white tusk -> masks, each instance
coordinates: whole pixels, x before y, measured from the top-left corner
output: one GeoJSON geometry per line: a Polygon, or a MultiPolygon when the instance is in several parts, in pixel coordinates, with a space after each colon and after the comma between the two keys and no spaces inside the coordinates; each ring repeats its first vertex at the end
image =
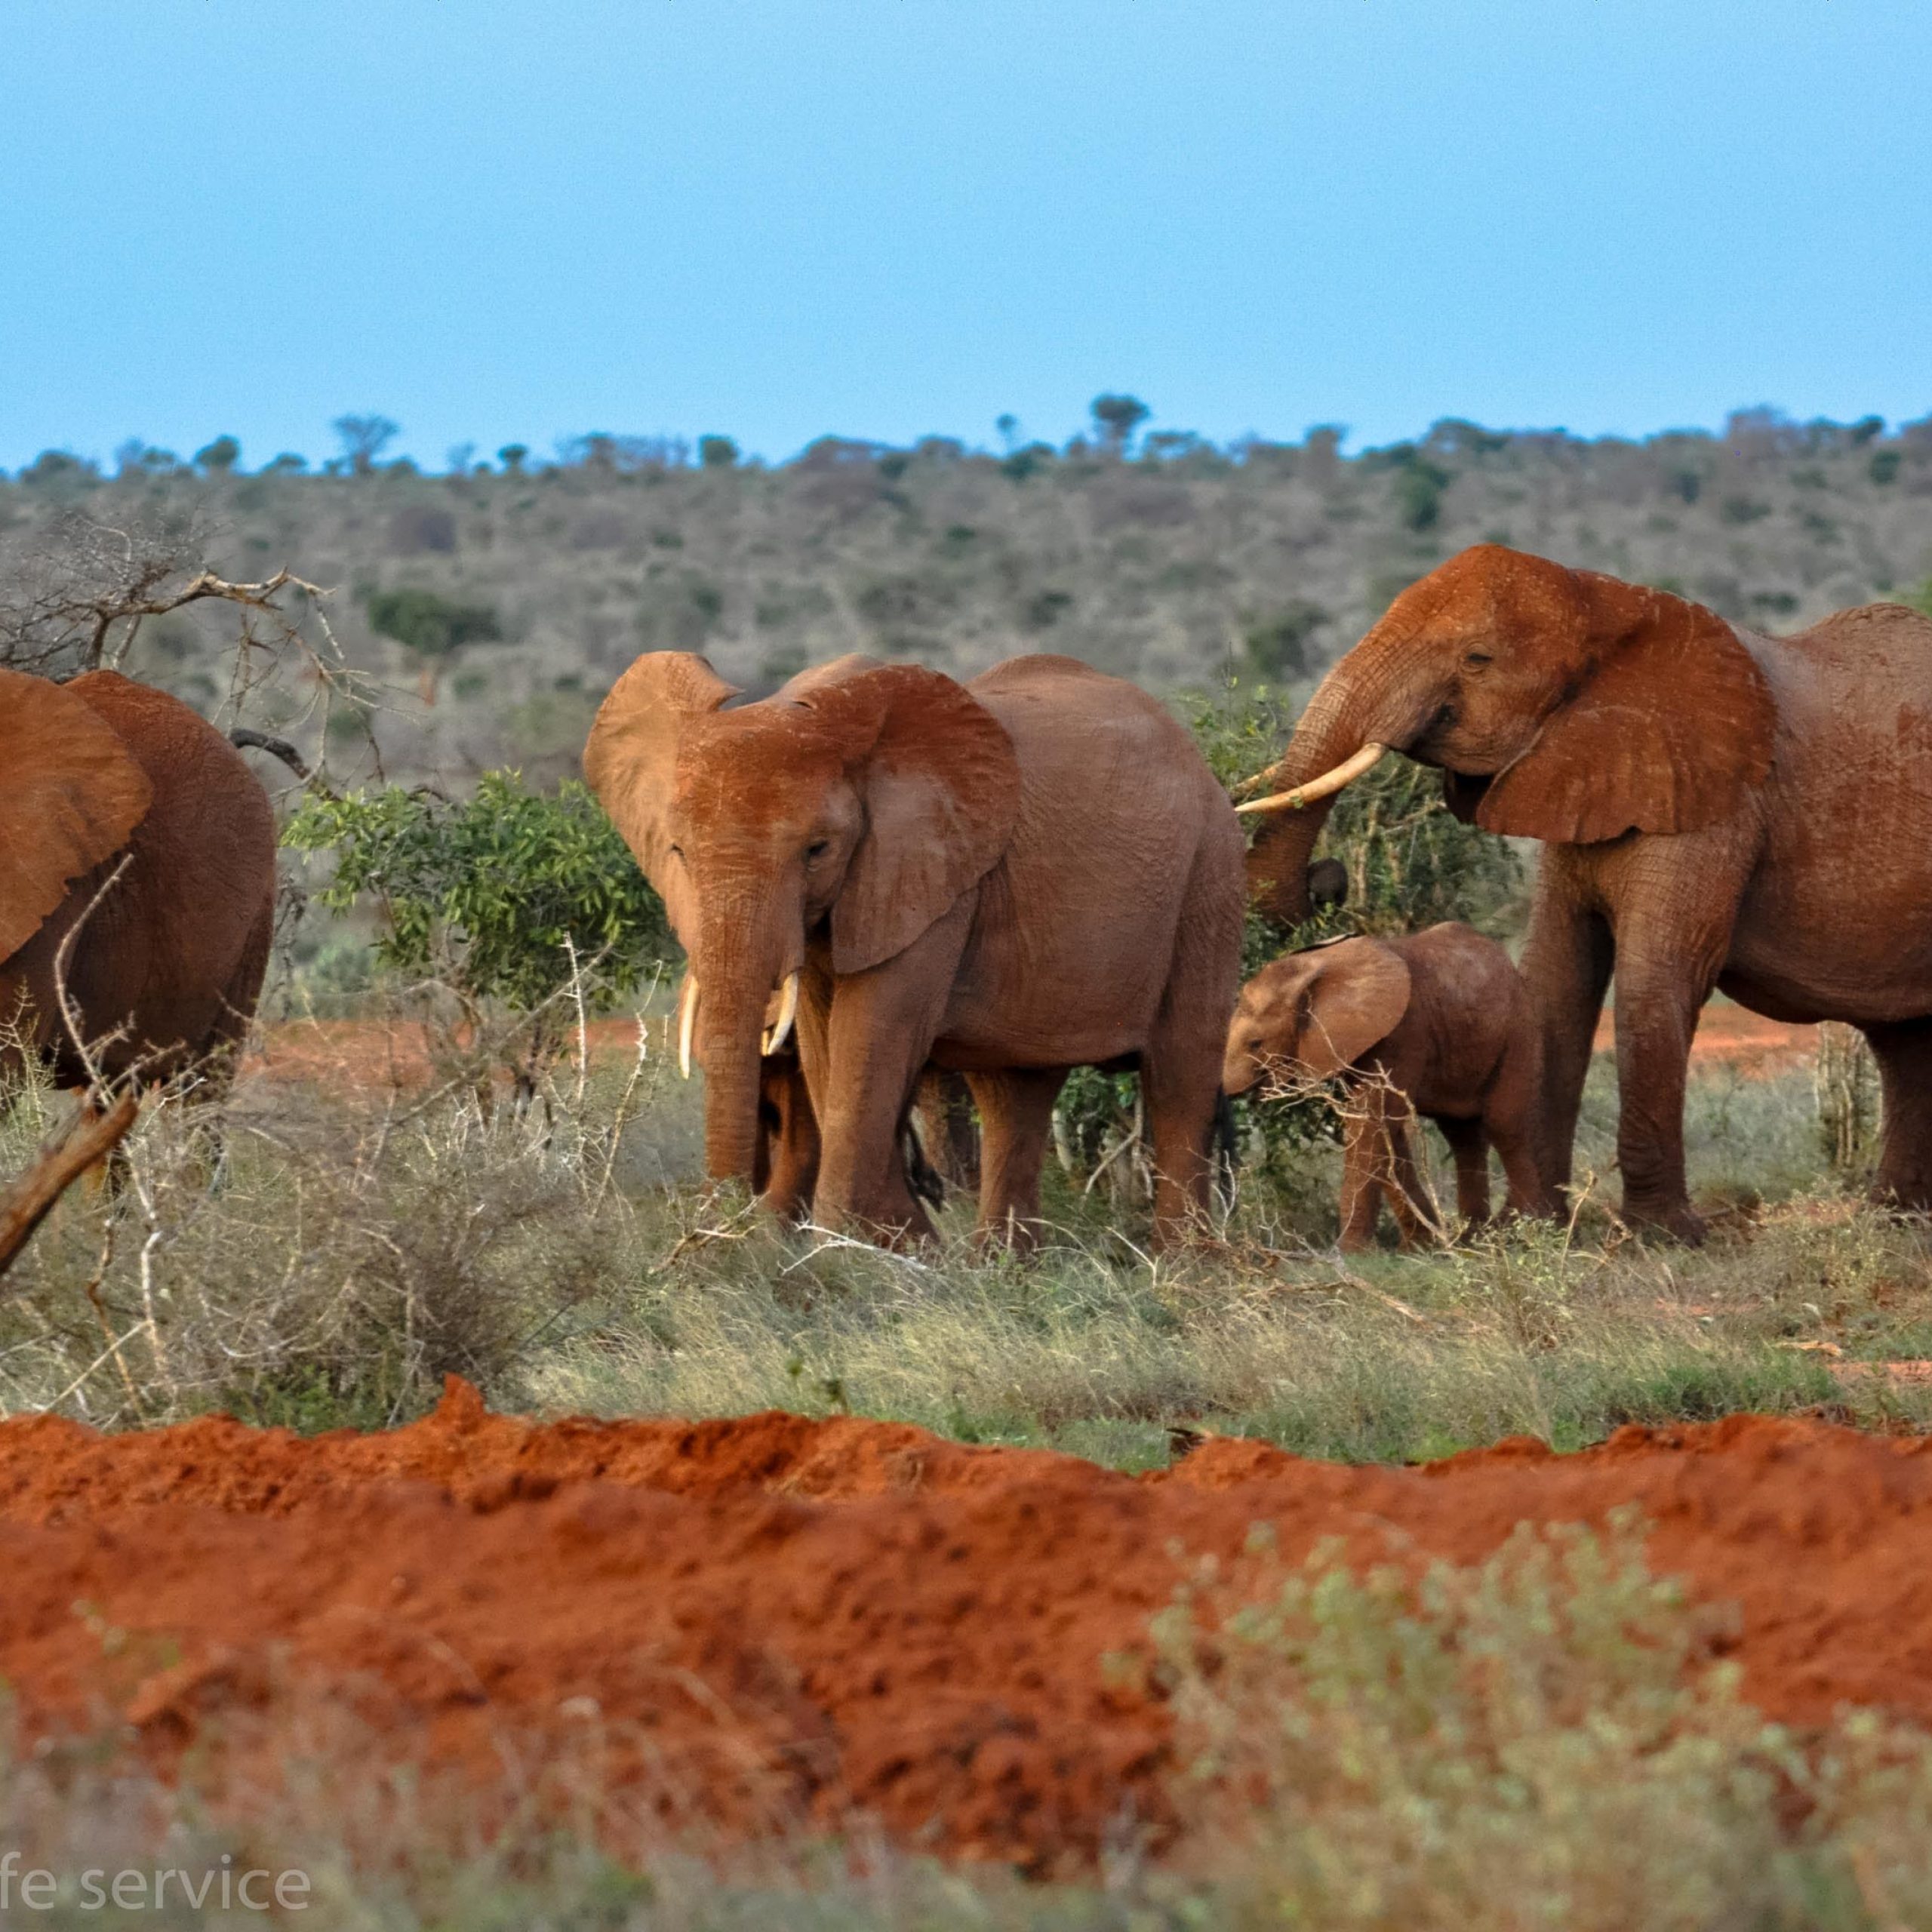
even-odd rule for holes
{"type": "Polygon", "coordinates": [[[780,1011],[777,1020],[764,1035],[761,1049],[767,1055],[776,1053],[783,1046],[791,1032],[798,1008],[800,974],[795,969],[787,976],[781,990],[780,1011]]]}
{"type": "Polygon", "coordinates": [[[688,1081],[691,1076],[692,1054],[699,992],[698,983],[694,976],[687,974],[681,996],[679,1017],[678,1060],[681,1076],[688,1081]]]}
{"type": "MultiPolygon", "coordinates": [[[[1387,754],[1391,747],[1371,740],[1339,766],[1297,787],[1235,807],[1237,814],[1251,814],[1284,809],[1300,811],[1309,804],[1334,795],[1366,772],[1387,754]]],[[[1257,777],[1265,780],[1279,768],[1275,766],[1257,777]]]]}

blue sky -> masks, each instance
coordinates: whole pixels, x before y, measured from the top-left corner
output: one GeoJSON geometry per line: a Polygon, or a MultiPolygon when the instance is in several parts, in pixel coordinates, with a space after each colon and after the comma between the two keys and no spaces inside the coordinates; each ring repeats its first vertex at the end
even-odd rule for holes
{"type": "Polygon", "coordinates": [[[990,444],[1001,413],[1059,441],[1103,388],[1143,395],[1161,426],[1292,438],[1318,421],[1350,425],[1356,446],[1416,432],[1444,414],[1596,433],[1719,422],[1730,408],[1769,401],[1802,416],[1932,412],[1932,143],[1926,136],[1932,9],[1856,0],[0,0],[0,467],[58,445],[101,457],[131,435],[186,453],[222,431],[240,436],[250,467],[283,449],[332,454],[331,418],[352,410],[393,416],[417,460],[583,432],[724,433],[775,459],[827,431],[901,441],[931,432],[990,444]]]}

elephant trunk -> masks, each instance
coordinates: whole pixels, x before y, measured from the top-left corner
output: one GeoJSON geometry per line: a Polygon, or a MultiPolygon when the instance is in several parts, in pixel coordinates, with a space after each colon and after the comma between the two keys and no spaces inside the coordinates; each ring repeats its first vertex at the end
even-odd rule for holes
{"type": "Polygon", "coordinates": [[[742,901],[705,920],[693,968],[699,989],[694,1029],[697,1052],[706,1075],[706,1156],[707,1172],[714,1180],[739,1179],[754,1185],[758,1147],[762,1052],[768,1004],[783,968],[789,968],[801,942],[795,937],[787,946],[787,924],[778,906],[746,906],[742,901]]]}
{"type": "Polygon", "coordinates": [[[761,1072],[758,1040],[764,1002],[762,995],[728,983],[714,994],[708,985],[701,989],[700,1011],[703,1023],[702,1056],[706,1075],[706,1155],[707,1173],[715,1180],[740,1179],[755,1186],[761,1072]]]}
{"type": "Polygon", "coordinates": [[[1435,707],[1432,695],[1420,691],[1412,657],[1378,627],[1337,664],[1320,685],[1299,721],[1284,755],[1266,774],[1267,789],[1275,795],[1247,857],[1250,895],[1265,915],[1285,924],[1297,924],[1310,916],[1309,863],[1342,786],[1301,804],[1280,802],[1300,787],[1331,774],[1345,783],[1372,764],[1380,748],[1401,749],[1420,736],[1435,707]]]}

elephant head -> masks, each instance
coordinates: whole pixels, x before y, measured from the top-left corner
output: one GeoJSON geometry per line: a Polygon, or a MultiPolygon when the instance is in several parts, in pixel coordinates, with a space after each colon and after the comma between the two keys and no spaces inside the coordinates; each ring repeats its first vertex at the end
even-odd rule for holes
{"type": "Polygon", "coordinates": [[[1392,749],[1444,770],[1451,808],[1488,830],[1554,842],[1595,842],[1628,832],[1686,832],[1728,817],[1769,772],[1775,720],[1772,698],[1758,665],[1729,626],[1709,611],[1672,595],[1489,544],[1468,549],[1402,592],[1371,632],[1332,669],[1313,697],[1282,759],[1259,778],[1279,786],[1273,795],[1241,808],[1271,815],[1250,854],[1249,880],[1265,910],[1291,923],[1308,916],[1307,863],[1335,794],[1392,749]]]}
{"type": "Polygon", "coordinates": [[[1265,1080],[1317,1081],[1331,1078],[1388,1037],[1405,1014],[1412,995],[1408,966],[1392,948],[1372,938],[1352,937],[1287,955],[1264,968],[1243,986],[1231,1023],[1223,1072],[1223,1088],[1232,1097],[1265,1080]]]}
{"type": "Polygon", "coordinates": [[[0,669],[0,962],[17,953],[66,897],[70,884],[118,851],[149,810],[152,793],[148,778],[126,743],[97,711],[72,691],[39,677],[0,669]]]}
{"type": "Polygon", "coordinates": [[[808,940],[823,936],[834,975],[860,974],[900,954],[970,891],[1003,856],[1019,815],[1020,770],[1004,728],[958,683],[931,670],[852,657],[802,674],[767,700],[728,709],[737,691],[694,654],[660,652],[639,658],[617,682],[600,709],[583,756],[586,776],[661,897],[692,967],[681,1023],[687,1059],[694,1039],[707,1074],[706,1161],[714,1177],[753,1177],[761,1051],[789,1028],[808,940]],[[775,989],[781,1003],[768,1024],[768,1006],[775,989]]]}

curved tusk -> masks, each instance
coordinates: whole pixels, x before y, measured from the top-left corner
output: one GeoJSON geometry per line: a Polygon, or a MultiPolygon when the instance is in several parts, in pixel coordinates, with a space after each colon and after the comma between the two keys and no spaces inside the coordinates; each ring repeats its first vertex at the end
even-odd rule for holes
{"type": "Polygon", "coordinates": [[[761,1042],[761,1051],[767,1055],[776,1053],[783,1047],[791,1032],[798,1003],[800,973],[795,969],[787,976],[781,991],[780,1011],[775,1023],[764,1032],[761,1042]]]}
{"type": "MultiPolygon", "coordinates": [[[[1371,740],[1338,766],[1298,787],[1235,807],[1237,814],[1251,814],[1284,809],[1300,811],[1309,804],[1334,795],[1368,771],[1391,750],[1389,746],[1371,740]]],[[[1278,765],[1256,776],[1263,780],[1278,769],[1278,765]]]]}
{"type": "Polygon", "coordinates": [[[692,1054],[700,986],[694,976],[687,974],[680,999],[678,1041],[678,1062],[681,1076],[688,1081],[691,1076],[692,1054]]]}

